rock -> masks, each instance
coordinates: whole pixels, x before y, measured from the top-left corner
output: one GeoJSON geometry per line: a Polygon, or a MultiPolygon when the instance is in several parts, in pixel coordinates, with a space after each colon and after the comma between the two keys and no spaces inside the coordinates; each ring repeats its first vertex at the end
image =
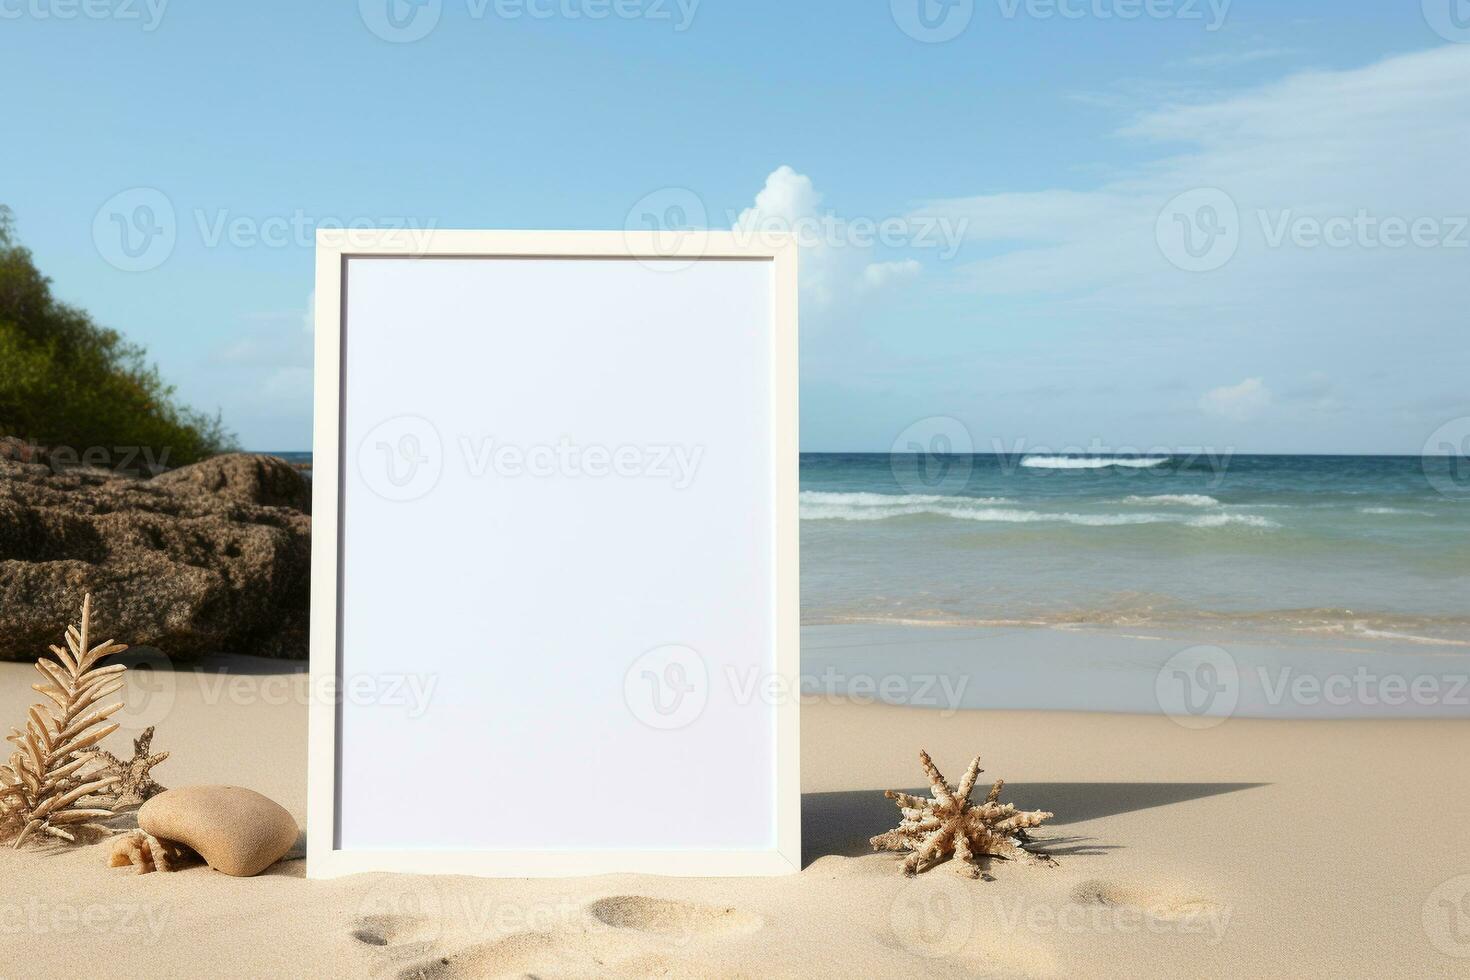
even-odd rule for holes
{"type": "Polygon", "coordinates": [[[138,828],[154,837],[183,844],[199,854],[212,868],[233,876],[246,877],[259,874],[285,856],[295,844],[300,830],[289,812],[265,796],[248,789],[219,785],[183,787],[166,791],[150,799],[138,812],[138,828]]]}
{"type": "Polygon", "coordinates": [[[151,481],[156,486],[204,491],[220,499],[239,503],[292,508],[309,514],[311,509],[311,486],[295,468],[279,458],[266,455],[229,454],[163,473],[151,481]]]}
{"type": "Polygon", "coordinates": [[[75,615],[84,592],[92,592],[96,623],[103,632],[133,646],[154,647],[175,661],[220,652],[303,659],[307,654],[310,587],[310,483],[291,466],[273,457],[232,453],[145,479],[96,468],[58,466],[46,451],[0,440],[0,659],[29,660],[43,653],[75,615]]]}
{"type": "Polygon", "coordinates": [[[33,445],[17,438],[0,435],[0,460],[12,460],[29,463],[49,464],[49,452],[46,448],[33,445]]]}

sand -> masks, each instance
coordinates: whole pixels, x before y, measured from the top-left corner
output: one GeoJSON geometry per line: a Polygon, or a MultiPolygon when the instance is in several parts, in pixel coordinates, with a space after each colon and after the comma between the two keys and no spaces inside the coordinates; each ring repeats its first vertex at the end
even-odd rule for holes
{"type": "MultiPolygon", "coordinates": [[[[286,860],[258,879],[234,879],[205,868],[144,876],[106,867],[107,846],[0,853],[0,976],[435,976],[1159,976],[1467,976],[1470,966],[1470,720],[1231,720],[1208,730],[1186,730],[1165,717],[1106,713],[901,708],[821,699],[803,707],[804,871],[778,879],[671,879],[629,875],[529,881],[375,875],[307,882],[302,860],[286,860]],[[944,867],[909,881],[896,874],[896,855],[868,853],[866,837],[890,827],[893,811],[881,790],[922,784],[914,757],[921,745],[955,776],[976,750],[1014,803],[1057,812],[1047,830],[1056,867],[997,864],[991,881],[964,881],[944,867]]],[[[159,724],[155,747],[175,753],[155,774],[169,786],[221,782],[248,786],[277,800],[305,823],[305,679],[268,662],[235,659],[226,673],[175,674],[130,724],[159,724]]],[[[0,664],[0,721],[19,720],[31,697],[28,665],[0,664]]]]}

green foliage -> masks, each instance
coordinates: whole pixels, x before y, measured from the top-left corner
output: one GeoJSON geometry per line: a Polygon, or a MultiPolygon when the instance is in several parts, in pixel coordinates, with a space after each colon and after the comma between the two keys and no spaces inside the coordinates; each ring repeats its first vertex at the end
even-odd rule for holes
{"type": "Polygon", "coordinates": [[[218,417],[206,416],[174,401],[174,387],[163,382],[141,346],[127,342],[118,332],[97,325],[86,312],[57,301],[51,293],[50,282],[35,266],[30,252],[15,242],[10,211],[0,205],[0,435],[12,435],[45,446],[69,447],[79,454],[98,446],[110,453],[123,449],[146,450],[153,459],[179,466],[234,448],[234,439],[218,417]]]}

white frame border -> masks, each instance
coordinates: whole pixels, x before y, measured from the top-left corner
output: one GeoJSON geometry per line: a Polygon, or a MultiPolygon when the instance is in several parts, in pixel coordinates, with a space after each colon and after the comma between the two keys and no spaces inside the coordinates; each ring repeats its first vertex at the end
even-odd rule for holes
{"type": "Polygon", "coordinates": [[[776,707],[776,847],[768,850],[567,851],[393,850],[349,851],[336,848],[338,707],[332,699],[314,695],[310,704],[308,744],[307,878],[326,878],[368,872],[537,877],[580,876],[624,872],[687,876],[761,876],[793,873],[801,869],[799,670],[798,376],[797,247],[792,235],[757,233],[746,236],[728,232],[505,231],[334,229],[317,231],[316,252],[312,591],[309,672],[312,692],[338,691],[339,546],[342,305],[346,259],[353,257],[506,257],[668,259],[743,259],[773,261],[772,425],[774,430],[776,642],[776,670],[787,696],[776,707]]]}

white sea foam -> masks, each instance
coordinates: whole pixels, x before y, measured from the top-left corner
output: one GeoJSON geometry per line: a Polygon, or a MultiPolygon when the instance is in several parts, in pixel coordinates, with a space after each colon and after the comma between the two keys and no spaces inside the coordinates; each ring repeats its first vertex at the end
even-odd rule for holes
{"type": "Polygon", "coordinates": [[[1162,494],[1150,496],[1130,495],[1121,502],[1128,504],[1167,505],[1178,505],[1200,507],[1212,507],[1220,505],[1220,501],[1212,496],[1198,494],[1162,494]]]}
{"type": "Polygon", "coordinates": [[[1212,514],[1189,519],[1186,523],[1191,527],[1202,528],[1211,528],[1232,525],[1240,525],[1259,528],[1276,528],[1281,527],[1278,523],[1258,515],[1244,514],[1212,514]]]}
{"type": "Polygon", "coordinates": [[[1343,634],[1368,638],[1394,640],[1423,645],[1438,646],[1470,647],[1470,641],[1442,637],[1428,636],[1393,630],[1377,629],[1369,627],[1360,622],[1355,622],[1346,625],[1338,623],[1297,628],[1302,632],[1343,634]]]}
{"type": "Polygon", "coordinates": [[[876,521],[909,516],[924,515],[984,523],[1061,523],[1079,526],[1102,527],[1154,524],[1180,524],[1200,528],[1240,525],[1264,528],[1278,527],[1276,523],[1254,515],[1222,514],[1188,518],[1184,515],[1154,512],[1088,513],[1037,510],[1018,507],[995,506],[1008,502],[1002,498],[970,498],[929,495],[888,495],[862,492],[842,493],[805,491],[800,494],[800,516],[802,520],[876,521]]]}
{"type": "Polygon", "coordinates": [[[983,522],[1018,523],[1053,522],[1085,526],[1113,526],[1156,523],[1166,519],[1160,515],[1146,514],[1083,514],[1067,512],[1045,512],[1026,510],[1011,510],[995,508],[987,508],[971,511],[958,511],[947,516],[983,522]]]}
{"type": "Polygon", "coordinates": [[[1424,511],[1383,506],[1359,507],[1358,512],[1367,515],[1402,515],[1431,516],[1428,512],[1424,511]]]}
{"type": "Polygon", "coordinates": [[[1082,457],[1060,456],[1029,456],[1022,459],[1020,466],[1031,468],[1076,470],[1087,469],[1100,469],[1110,467],[1149,468],[1168,462],[1168,457],[1082,457]]]}
{"type": "Polygon", "coordinates": [[[979,498],[925,494],[886,494],[870,492],[842,492],[800,491],[800,502],[804,505],[836,505],[841,506],[874,507],[928,505],[952,505],[958,503],[989,504],[1004,504],[1012,502],[1004,497],[979,498]]]}
{"type": "Polygon", "coordinates": [[[802,504],[800,511],[801,520],[828,520],[873,521],[907,516],[926,515],[985,523],[1029,523],[1046,522],[1065,523],[1084,526],[1107,526],[1156,523],[1167,519],[1160,515],[1138,514],[1102,514],[1094,515],[1059,512],[1046,512],[989,507],[983,508],[946,507],[929,505],[912,505],[879,508],[873,507],[802,504]]]}

